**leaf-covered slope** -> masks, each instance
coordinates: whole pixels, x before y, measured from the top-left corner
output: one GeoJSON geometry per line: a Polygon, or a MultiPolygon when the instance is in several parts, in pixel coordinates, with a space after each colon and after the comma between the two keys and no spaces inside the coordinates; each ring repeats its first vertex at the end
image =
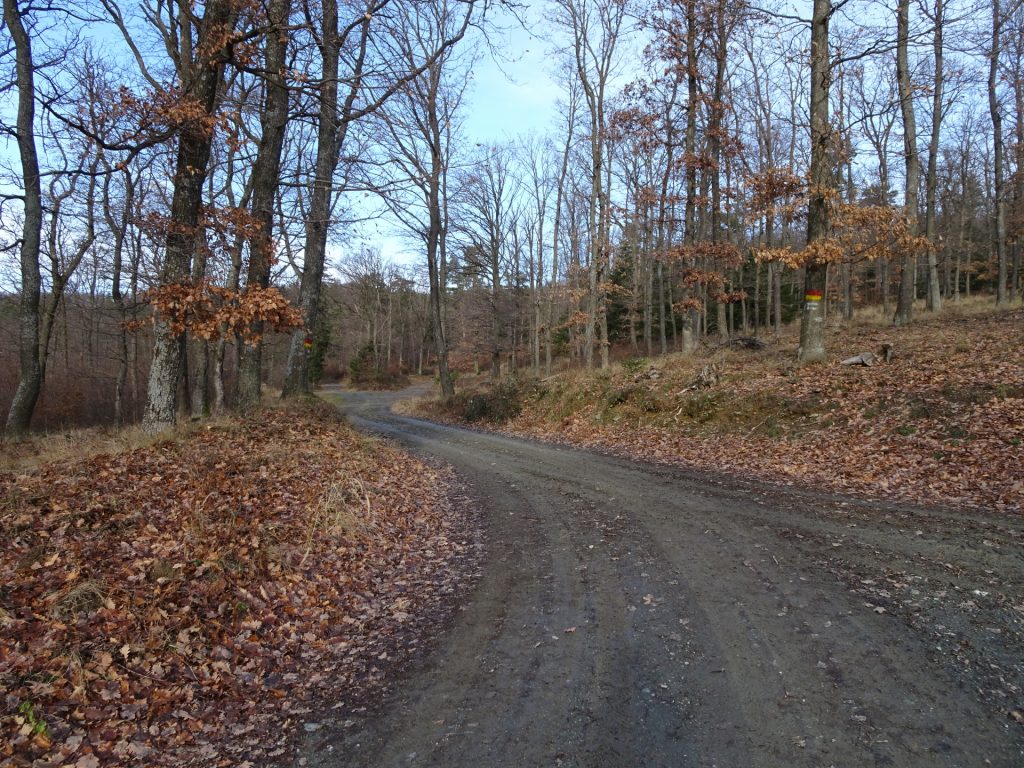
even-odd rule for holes
{"type": "Polygon", "coordinates": [[[0,763],[9,758],[75,765],[182,764],[218,757],[232,763],[282,754],[296,728],[326,701],[349,703],[378,684],[385,670],[414,653],[425,625],[443,615],[452,594],[473,568],[475,528],[450,510],[443,493],[450,477],[388,446],[359,437],[326,406],[269,410],[247,420],[202,428],[190,436],[133,452],[49,465],[30,474],[0,476],[0,624],[0,686],[3,690],[0,763]]]}

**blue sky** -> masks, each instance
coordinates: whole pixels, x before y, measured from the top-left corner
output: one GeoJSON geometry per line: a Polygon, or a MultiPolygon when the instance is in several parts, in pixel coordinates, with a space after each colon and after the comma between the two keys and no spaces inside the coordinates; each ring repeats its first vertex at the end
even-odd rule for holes
{"type": "MultiPolygon", "coordinates": [[[[464,110],[463,139],[468,145],[504,143],[534,133],[543,134],[554,127],[558,117],[558,102],[565,90],[555,76],[556,58],[552,51],[553,45],[532,33],[529,29],[544,29],[539,2],[526,11],[526,25],[515,25],[491,37],[491,47],[500,52],[501,59],[497,60],[481,45],[479,58],[472,71],[464,110]]],[[[414,242],[397,231],[397,226],[385,215],[377,224],[364,226],[360,240],[367,245],[380,248],[385,259],[404,264],[418,265],[425,258],[414,242]]]]}
{"type": "Polygon", "coordinates": [[[543,132],[551,125],[556,113],[556,102],[563,92],[562,86],[555,80],[553,71],[555,60],[551,53],[551,43],[542,40],[521,27],[515,27],[504,34],[496,35],[492,41],[505,55],[505,60],[500,63],[486,55],[474,69],[472,76],[472,88],[465,124],[468,137],[476,142],[493,143],[532,131],[543,132]]]}

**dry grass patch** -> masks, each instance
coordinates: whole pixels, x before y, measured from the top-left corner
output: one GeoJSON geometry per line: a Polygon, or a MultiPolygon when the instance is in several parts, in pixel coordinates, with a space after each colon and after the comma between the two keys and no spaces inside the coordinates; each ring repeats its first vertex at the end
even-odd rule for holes
{"type": "Polygon", "coordinates": [[[123,428],[100,427],[30,435],[16,439],[0,438],[0,471],[25,470],[35,469],[46,464],[84,459],[99,454],[117,454],[146,448],[161,440],[167,439],[167,434],[154,435],[144,431],[140,425],[123,428]]]}

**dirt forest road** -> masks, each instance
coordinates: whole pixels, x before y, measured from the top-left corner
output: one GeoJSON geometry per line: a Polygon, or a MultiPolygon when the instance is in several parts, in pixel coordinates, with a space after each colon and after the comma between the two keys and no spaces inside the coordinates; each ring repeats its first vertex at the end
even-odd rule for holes
{"type": "Polygon", "coordinates": [[[417,453],[454,464],[484,513],[486,552],[478,585],[429,658],[393,685],[381,712],[339,720],[307,740],[303,754],[309,766],[433,766],[487,768],[498,766],[853,768],[857,767],[1024,766],[1024,624],[1024,520],[954,512],[926,511],[790,491],[419,421],[388,412],[396,394],[344,393],[344,407],[355,426],[396,439],[417,453]]]}

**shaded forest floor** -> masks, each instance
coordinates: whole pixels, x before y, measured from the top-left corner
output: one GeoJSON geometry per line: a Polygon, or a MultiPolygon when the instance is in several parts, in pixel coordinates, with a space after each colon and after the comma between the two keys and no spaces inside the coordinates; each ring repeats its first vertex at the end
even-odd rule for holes
{"type": "Polygon", "coordinates": [[[483,378],[459,381],[463,388],[453,401],[420,400],[403,407],[427,417],[488,424],[505,432],[599,449],[646,460],[751,476],[768,481],[915,502],[1018,512],[1024,511],[1024,311],[948,312],[933,318],[920,313],[912,326],[897,329],[872,318],[828,330],[829,363],[796,366],[794,328],[759,351],[707,344],[693,357],[674,356],[628,359],[602,372],[567,371],[547,378],[491,387],[483,378]],[[883,344],[894,345],[893,361],[868,367],[842,367],[839,360],[867,351],[878,353],[883,344]],[[695,386],[703,371],[719,380],[707,387],[695,386]]]}
{"type": "Polygon", "coordinates": [[[246,765],[284,760],[298,734],[318,728],[317,714],[359,712],[392,671],[420,652],[428,629],[445,620],[477,567],[479,523],[451,494],[452,477],[380,442],[357,435],[328,404],[306,404],[269,409],[251,418],[196,425],[169,439],[148,440],[133,432],[112,440],[93,439],[75,452],[72,438],[4,446],[0,483],[0,677],[0,763],[48,765],[246,765]]]}

